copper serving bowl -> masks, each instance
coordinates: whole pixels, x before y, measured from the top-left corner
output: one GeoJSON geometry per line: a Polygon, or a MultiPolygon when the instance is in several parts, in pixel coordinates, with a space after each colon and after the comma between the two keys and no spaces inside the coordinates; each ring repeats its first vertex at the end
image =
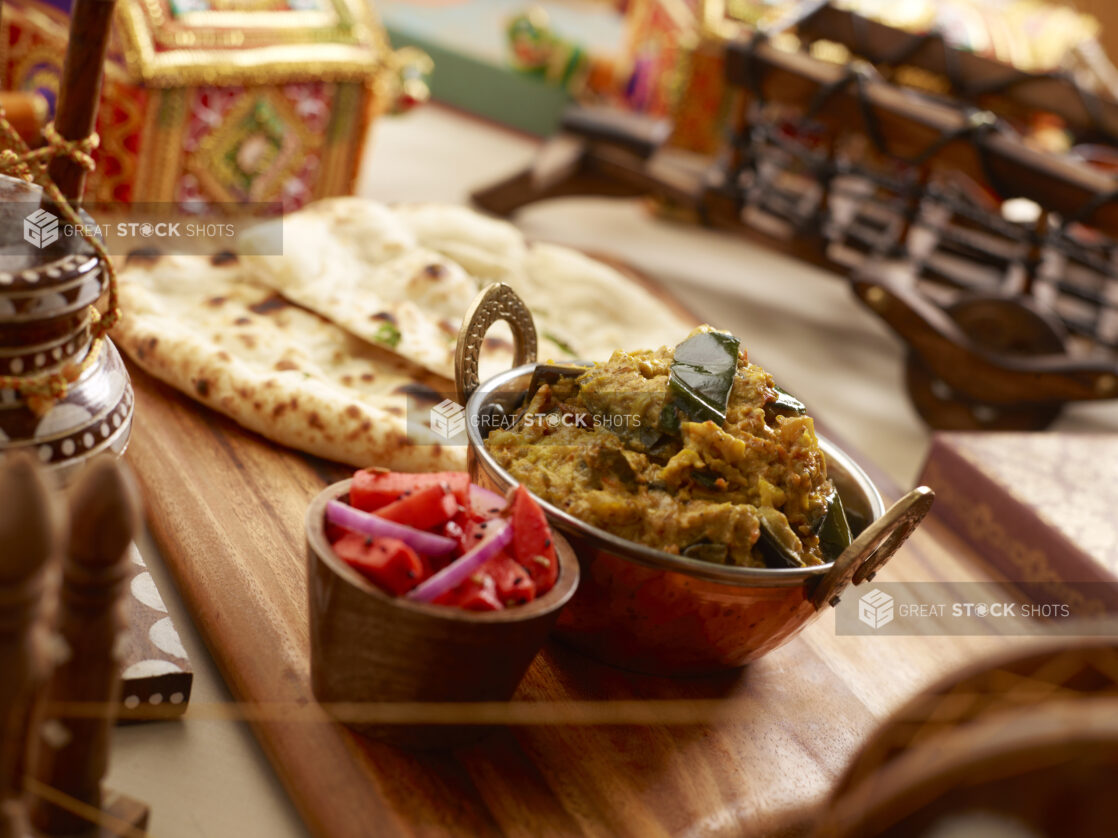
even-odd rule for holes
{"type": "MultiPolygon", "coordinates": [[[[848,584],[870,580],[918,525],[932,504],[933,494],[926,486],[915,489],[886,511],[879,492],[862,469],[836,445],[820,437],[829,472],[851,517],[867,524],[835,562],[812,567],[771,569],[721,565],[673,554],[623,539],[582,521],[537,497],[553,526],[567,536],[582,566],[580,586],[560,617],[555,630],[563,641],[606,663],[641,672],[674,675],[707,673],[741,666],[783,644],[837,599],[848,584]]],[[[488,418],[495,410],[509,414],[522,404],[535,367],[536,337],[530,314],[509,286],[495,283],[482,292],[467,317],[459,337],[456,367],[459,401],[465,404],[471,478],[500,493],[517,484],[514,478],[493,460],[484,446],[488,418]],[[497,318],[510,322],[516,345],[516,367],[479,384],[477,370],[478,357],[484,335],[497,318]]]]}

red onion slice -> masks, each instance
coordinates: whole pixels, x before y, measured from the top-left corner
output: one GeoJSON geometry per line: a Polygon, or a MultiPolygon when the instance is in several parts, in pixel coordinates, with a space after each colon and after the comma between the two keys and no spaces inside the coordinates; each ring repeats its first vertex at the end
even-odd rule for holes
{"type": "Polygon", "coordinates": [[[503,549],[511,543],[513,536],[513,527],[506,521],[498,521],[494,520],[498,525],[485,540],[407,593],[406,598],[419,602],[430,602],[461,584],[503,549]]]}
{"type": "Polygon", "coordinates": [[[456,549],[457,543],[454,539],[419,530],[363,511],[336,500],[332,500],[327,503],[326,518],[330,522],[349,530],[371,537],[388,537],[400,539],[422,555],[434,557],[444,556],[456,549]]]}
{"type": "Polygon", "coordinates": [[[470,505],[475,513],[485,518],[491,518],[506,508],[508,504],[506,499],[496,492],[484,488],[475,484],[470,484],[469,493],[470,505]]]}

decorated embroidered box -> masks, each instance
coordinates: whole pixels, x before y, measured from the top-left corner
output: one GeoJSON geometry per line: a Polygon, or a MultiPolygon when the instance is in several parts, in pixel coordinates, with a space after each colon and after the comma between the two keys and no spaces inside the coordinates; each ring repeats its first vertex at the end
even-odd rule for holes
{"type": "MultiPolygon", "coordinates": [[[[176,202],[197,211],[222,203],[275,203],[288,212],[318,197],[352,192],[369,122],[385,106],[387,42],[368,0],[118,0],[98,122],[101,139],[97,170],[88,183],[87,196],[95,201],[176,202]]],[[[0,67],[4,89],[39,90],[53,107],[65,42],[69,0],[8,0],[0,17],[0,41],[5,51],[0,67]]]]}

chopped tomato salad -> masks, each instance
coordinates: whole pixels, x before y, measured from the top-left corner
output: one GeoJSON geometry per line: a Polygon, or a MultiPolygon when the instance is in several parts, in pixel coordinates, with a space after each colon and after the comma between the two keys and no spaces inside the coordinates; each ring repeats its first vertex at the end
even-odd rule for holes
{"type": "Polygon", "coordinates": [[[549,591],[557,580],[559,567],[552,534],[542,508],[521,485],[506,498],[470,483],[468,474],[455,472],[411,474],[368,469],[355,472],[348,503],[336,499],[326,506],[326,532],[337,556],[389,595],[477,611],[493,611],[525,604],[549,591]]]}

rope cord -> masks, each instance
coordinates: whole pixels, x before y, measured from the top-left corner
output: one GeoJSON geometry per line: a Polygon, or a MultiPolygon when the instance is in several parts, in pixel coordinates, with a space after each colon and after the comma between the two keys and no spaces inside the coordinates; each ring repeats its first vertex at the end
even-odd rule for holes
{"type": "Polygon", "coordinates": [[[80,140],[67,140],[60,135],[51,121],[44,128],[45,145],[35,150],[30,149],[13,127],[0,106],[0,144],[5,146],[0,152],[0,173],[39,185],[64,218],[79,231],[100,261],[108,288],[107,308],[104,314],[91,306],[91,342],[89,350],[81,362],[65,364],[60,370],[32,376],[0,375],[0,389],[10,389],[22,396],[32,411],[40,415],[46,412],[56,401],[65,397],[69,388],[96,360],[106,335],[116,324],[120,317],[116,271],[103,243],[85,224],[78,212],[48,175],[49,164],[56,158],[68,158],[88,172],[96,167],[91,153],[99,146],[99,137],[95,134],[80,140]]]}

